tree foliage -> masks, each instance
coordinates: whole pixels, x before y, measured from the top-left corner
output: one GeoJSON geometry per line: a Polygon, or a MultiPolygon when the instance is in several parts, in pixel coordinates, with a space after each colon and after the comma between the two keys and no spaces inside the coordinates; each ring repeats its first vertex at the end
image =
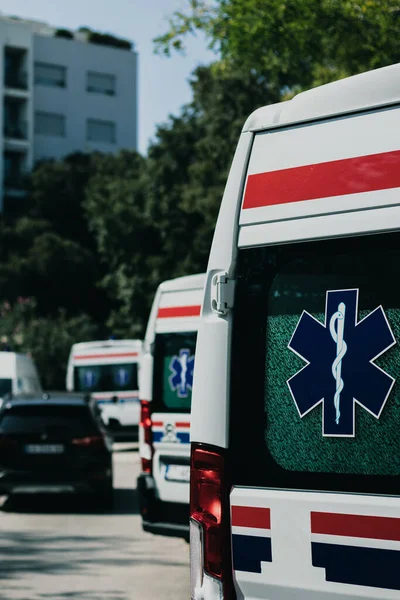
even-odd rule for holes
{"type": "Polygon", "coordinates": [[[40,374],[42,384],[45,389],[65,389],[65,380],[66,366],[71,346],[75,342],[86,341],[96,338],[99,334],[98,328],[89,316],[82,314],[72,317],[68,317],[64,309],[60,309],[54,317],[45,317],[38,315],[35,299],[31,298],[18,297],[14,304],[4,301],[0,305],[0,341],[3,348],[27,354],[33,358],[40,374]]]}
{"type": "Polygon", "coordinates": [[[227,64],[234,68],[249,70],[264,75],[277,90],[306,88],[348,75],[387,65],[398,61],[400,54],[400,6],[397,0],[218,0],[212,3],[207,0],[187,0],[187,11],[177,11],[171,17],[168,32],[155,40],[158,50],[168,55],[175,49],[179,51],[184,50],[185,37],[198,31],[204,32],[211,48],[215,50],[227,64]]]}

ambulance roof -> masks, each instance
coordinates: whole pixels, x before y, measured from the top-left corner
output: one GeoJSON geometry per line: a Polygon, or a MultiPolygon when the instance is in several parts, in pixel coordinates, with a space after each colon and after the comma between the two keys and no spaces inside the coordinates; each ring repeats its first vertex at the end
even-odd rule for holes
{"type": "Polygon", "coordinates": [[[133,339],[115,340],[110,339],[110,340],[83,342],[73,344],[73,349],[105,349],[114,347],[119,348],[117,347],[136,346],[141,346],[142,340],[133,339]]]}
{"type": "Polygon", "coordinates": [[[291,100],[259,108],[251,114],[245,123],[243,131],[255,131],[342,114],[394,104],[400,102],[400,63],[337,81],[299,94],[291,100]]]}
{"type": "Polygon", "coordinates": [[[194,274],[196,275],[185,276],[165,281],[161,283],[159,287],[162,292],[169,291],[174,291],[203,288],[205,280],[205,274],[194,274]]]}

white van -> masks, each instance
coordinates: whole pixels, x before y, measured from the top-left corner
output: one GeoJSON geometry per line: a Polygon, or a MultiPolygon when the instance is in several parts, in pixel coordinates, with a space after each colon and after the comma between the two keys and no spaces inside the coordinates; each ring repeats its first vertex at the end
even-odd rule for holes
{"type": "Polygon", "coordinates": [[[145,336],[139,383],[142,412],[139,434],[142,471],[138,481],[139,502],[144,531],[187,538],[189,534],[190,415],[195,349],[205,274],[182,277],[163,282],[157,290],[151,311],[145,336]]]}
{"type": "Polygon", "coordinates": [[[140,415],[140,408],[138,390],[138,369],[142,346],[142,340],[113,340],[86,342],[74,344],[71,349],[68,363],[66,385],[68,391],[83,392],[90,393],[96,400],[102,411],[102,420],[111,433],[116,435],[129,433],[134,436],[138,434],[138,427],[140,415]]]}
{"type": "Polygon", "coordinates": [[[307,600],[365,598],[395,600],[400,594],[400,64],[310,90],[285,103],[259,109],[248,118],[240,138],[224,194],[210,256],[197,343],[191,426],[191,599],[307,600]]]}
{"type": "Polygon", "coordinates": [[[0,406],[2,402],[2,399],[8,395],[31,394],[38,394],[42,393],[42,388],[36,367],[33,360],[28,355],[12,352],[2,351],[0,354],[0,406]]]}

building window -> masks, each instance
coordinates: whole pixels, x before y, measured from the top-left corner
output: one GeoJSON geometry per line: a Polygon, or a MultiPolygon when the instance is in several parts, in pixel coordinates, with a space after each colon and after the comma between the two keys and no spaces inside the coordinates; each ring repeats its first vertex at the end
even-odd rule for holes
{"type": "Polygon", "coordinates": [[[23,49],[11,47],[5,47],[4,64],[4,80],[6,87],[24,90],[26,90],[28,86],[28,80],[26,68],[27,56],[27,51],[23,49]]]}
{"type": "Polygon", "coordinates": [[[115,123],[107,121],[88,119],[87,124],[87,139],[90,141],[98,142],[115,143],[116,139],[116,128],[115,123]]]}
{"type": "Polygon", "coordinates": [[[35,84],[44,85],[52,87],[66,87],[66,68],[62,66],[39,62],[35,62],[35,84]]]}
{"type": "Polygon", "coordinates": [[[113,75],[93,72],[89,71],[87,74],[87,91],[90,92],[108,95],[115,95],[116,91],[116,77],[113,75]]]}
{"type": "Polygon", "coordinates": [[[61,137],[65,136],[65,116],[60,114],[40,112],[35,112],[35,133],[44,135],[61,137]]]}
{"type": "Polygon", "coordinates": [[[23,179],[24,175],[23,168],[23,155],[17,152],[5,152],[3,156],[4,158],[4,183],[5,187],[17,189],[21,189],[24,183],[23,179]]]}

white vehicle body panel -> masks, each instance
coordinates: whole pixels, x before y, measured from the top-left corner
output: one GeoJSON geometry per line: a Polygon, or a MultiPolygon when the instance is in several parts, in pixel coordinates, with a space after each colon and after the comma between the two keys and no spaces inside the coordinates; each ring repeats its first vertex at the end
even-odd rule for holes
{"type": "Polygon", "coordinates": [[[38,373],[32,358],[26,355],[13,352],[0,352],[0,379],[12,379],[12,394],[16,395],[20,394],[41,393],[42,389],[38,373]]]}
{"type": "MultiPolygon", "coordinates": [[[[237,253],[241,249],[389,232],[400,229],[400,65],[395,65],[306,92],[285,103],[260,109],[251,115],[244,126],[231,168],[221,206],[210,255],[197,343],[192,408],[191,441],[229,449],[231,355],[233,309],[220,316],[212,308],[214,274],[225,273],[235,282],[237,253]],[[318,173],[322,173],[317,187],[324,192],[314,195],[310,191],[318,173]],[[259,177],[260,182],[254,187],[250,177],[259,177]],[[293,183],[295,173],[301,174],[298,183],[293,183]],[[337,173],[349,173],[342,181],[337,173]],[[245,199],[250,189],[253,199],[245,199]],[[327,192],[330,184],[335,193],[327,192]]],[[[312,532],[313,514],[331,514],[358,522],[360,516],[375,522],[379,532],[381,519],[390,519],[395,532],[400,522],[400,497],[357,493],[337,493],[234,486],[231,495],[231,507],[263,508],[270,510],[270,519],[262,526],[254,527],[232,517],[232,535],[245,537],[250,545],[252,536],[271,540],[272,560],[261,560],[259,572],[242,570],[236,566],[233,552],[234,580],[238,598],[257,600],[360,598],[398,599],[400,591],[388,585],[361,585],[328,573],[330,565],[319,565],[312,544],[337,545],[344,548],[361,548],[400,551],[400,537],[385,538],[369,533],[364,536],[312,532]]],[[[250,410],[250,398],[242,410],[250,410]]],[[[256,461],[257,457],[249,456],[248,461],[256,461]]]]}
{"type": "MultiPolygon", "coordinates": [[[[125,364],[135,364],[139,367],[142,348],[142,340],[108,340],[102,341],[77,343],[72,346],[69,358],[67,372],[67,391],[76,391],[74,380],[74,367],[83,367],[125,364]]],[[[122,427],[137,426],[140,418],[140,406],[138,389],[120,391],[110,390],[90,393],[96,399],[102,410],[102,417],[104,422],[107,426],[111,419],[115,419],[122,427]],[[114,401],[116,396],[118,402],[114,401]]]]}
{"type": "MultiPolygon", "coordinates": [[[[154,357],[153,357],[156,334],[166,334],[184,332],[197,332],[205,276],[201,274],[183,277],[163,282],[157,290],[151,311],[144,341],[144,350],[139,380],[140,396],[141,400],[153,400],[154,357]]],[[[183,482],[167,480],[166,465],[174,465],[174,460],[178,465],[189,466],[190,447],[189,438],[190,422],[190,414],[182,412],[152,412],[152,425],[154,453],[153,460],[153,475],[156,487],[156,497],[162,501],[167,502],[189,503],[189,480],[183,482]]],[[[141,443],[143,443],[141,431],[139,431],[141,443]]]]}

